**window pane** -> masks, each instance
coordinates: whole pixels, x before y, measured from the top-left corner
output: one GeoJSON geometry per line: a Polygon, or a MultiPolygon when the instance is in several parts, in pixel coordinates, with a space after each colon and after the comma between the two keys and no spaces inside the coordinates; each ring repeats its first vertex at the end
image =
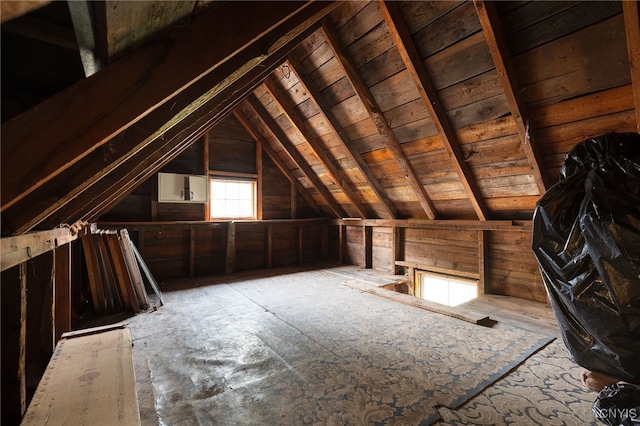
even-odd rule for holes
{"type": "Polygon", "coordinates": [[[229,200],[237,200],[238,198],[238,183],[234,182],[227,182],[226,185],[226,198],[229,200]]]}
{"type": "Polygon", "coordinates": [[[473,299],[477,297],[477,283],[475,282],[449,277],[436,276],[428,274],[421,274],[421,296],[423,299],[450,306],[455,306],[473,299]]]}
{"type": "Polygon", "coordinates": [[[239,212],[240,216],[247,217],[252,217],[253,215],[253,211],[252,204],[251,200],[240,200],[238,203],[239,212]]]}
{"type": "Polygon", "coordinates": [[[220,201],[212,201],[211,206],[211,215],[214,217],[226,217],[226,214],[225,203],[220,201]]]}
{"type": "Polygon", "coordinates": [[[253,184],[251,183],[245,183],[247,184],[240,185],[238,189],[238,195],[239,199],[246,200],[252,200],[253,198],[253,184]]]}
{"type": "Polygon", "coordinates": [[[255,202],[255,182],[251,181],[237,181],[226,179],[213,179],[212,177],[210,186],[211,190],[211,196],[210,213],[212,219],[219,218],[255,218],[254,208],[255,202]]]}
{"type": "Polygon", "coordinates": [[[211,198],[213,199],[217,199],[222,200],[226,198],[225,193],[225,191],[226,185],[224,181],[220,181],[212,180],[211,183],[211,198]]]}

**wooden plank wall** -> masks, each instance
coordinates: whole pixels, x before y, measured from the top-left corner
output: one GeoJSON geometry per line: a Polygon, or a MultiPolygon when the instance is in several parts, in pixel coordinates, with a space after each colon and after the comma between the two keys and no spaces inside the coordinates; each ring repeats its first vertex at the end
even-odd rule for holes
{"type": "Polygon", "coordinates": [[[71,255],[79,246],[74,235],[65,230],[57,229],[3,239],[3,256],[8,263],[3,263],[0,289],[2,332],[2,411],[1,424],[19,424],[47,365],[57,342],[63,333],[71,330],[72,312],[71,295],[75,288],[73,281],[78,277],[79,264],[72,261],[71,255]]]}
{"type": "Polygon", "coordinates": [[[333,220],[328,233],[332,261],[396,273],[396,262],[415,265],[416,269],[427,270],[478,280],[481,293],[511,296],[547,303],[547,295],[531,247],[531,223],[527,221],[489,221],[485,222],[453,221],[448,224],[444,221],[433,222],[410,220],[383,221],[333,220]],[[371,256],[371,261],[367,263],[367,256],[371,256]],[[366,239],[368,231],[372,238],[366,239]]]}
{"type": "Polygon", "coordinates": [[[499,231],[487,231],[488,256],[487,265],[487,281],[485,285],[487,293],[513,296],[547,303],[547,296],[536,261],[531,248],[531,229],[525,230],[499,231]]]}
{"type": "Polygon", "coordinates": [[[98,224],[101,229],[121,229],[126,228],[156,280],[219,274],[275,267],[316,261],[327,258],[327,219],[310,219],[290,220],[275,220],[223,222],[172,222],[124,223],[102,222],[98,224]]]}

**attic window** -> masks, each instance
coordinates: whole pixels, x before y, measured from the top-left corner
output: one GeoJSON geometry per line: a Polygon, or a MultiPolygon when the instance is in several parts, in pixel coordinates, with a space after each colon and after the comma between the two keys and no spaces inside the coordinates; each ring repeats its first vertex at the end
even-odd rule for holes
{"type": "Polygon", "coordinates": [[[256,219],[256,181],[224,178],[210,177],[210,215],[211,219],[256,219]]]}
{"type": "Polygon", "coordinates": [[[426,300],[449,306],[456,306],[474,299],[477,297],[477,281],[465,279],[444,275],[419,272],[417,281],[420,287],[417,293],[422,298],[426,300]]]}

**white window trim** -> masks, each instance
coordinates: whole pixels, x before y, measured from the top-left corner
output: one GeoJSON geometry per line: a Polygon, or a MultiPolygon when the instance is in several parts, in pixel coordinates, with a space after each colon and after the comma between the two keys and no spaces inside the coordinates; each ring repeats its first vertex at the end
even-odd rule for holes
{"type": "Polygon", "coordinates": [[[221,174],[209,175],[209,183],[210,187],[209,192],[209,208],[210,220],[214,221],[219,220],[257,220],[257,178],[251,177],[238,177],[234,175],[227,176],[221,174]],[[252,186],[252,197],[251,202],[252,214],[249,216],[215,216],[213,210],[216,199],[213,193],[214,181],[236,182],[241,183],[250,183],[252,186]]]}

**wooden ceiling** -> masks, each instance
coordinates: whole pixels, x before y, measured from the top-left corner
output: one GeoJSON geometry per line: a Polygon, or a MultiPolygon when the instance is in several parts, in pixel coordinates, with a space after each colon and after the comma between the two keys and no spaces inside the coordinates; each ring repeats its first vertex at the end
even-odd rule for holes
{"type": "Polygon", "coordinates": [[[540,194],[556,182],[565,153],[582,139],[611,131],[637,131],[640,120],[640,34],[637,2],[473,1],[403,2],[103,2],[78,2],[70,12],[63,2],[54,2],[2,22],[3,81],[2,172],[2,233],[9,236],[80,220],[93,221],[219,122],[243,128],[328,216],[394,219],[529,219],[540,194]],[[57,30],[42,34],[35,30],[46,21],[57,30]]]}

